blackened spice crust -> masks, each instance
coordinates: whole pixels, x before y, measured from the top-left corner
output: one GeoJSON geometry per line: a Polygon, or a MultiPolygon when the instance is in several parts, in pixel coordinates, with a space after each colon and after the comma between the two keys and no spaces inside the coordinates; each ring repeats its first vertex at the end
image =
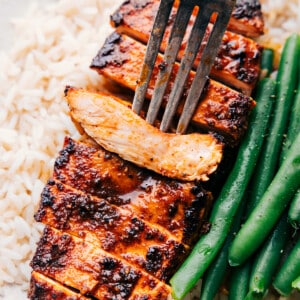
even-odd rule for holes
{"type": "Polygon", "coordinates": [[[57,182],[46,185],[42,194],[42,198],[51,198],[51,202],[46,200],[41,202],[39,209],[35,216],[36,220],[58,229],[85,239],[92,242],[104,250],[123,258],[125,258],[136,266],[141,267],[146,271],[163,281],[167,281],[186,255],[187,251],[184,245],[175,241],[157,228],[149,224],[147,224],[137,217],[101,199],[87,195],[62,184],[60,182],[57,182]],[[157,249],[161,255],[154,263],[152,258],[150,263],[148,253],[151,249],[157,249]],[[129,246],[132,250],[127,252],[129,246]]]}
{"type": "Polygon", "coordinates": [[[236,3],[235,7],[233,11],[232,16],[238,19],[243,18],[252,18],[255,16],[261,16],[262,14],[261,9],[261,5],[259,1],[257,0],[237,0],[236,3]]]}
{"type": "Polygon", "coordinates": [[[121,39],[121,35],[117,32],[113,32],[105,41],[104,44],[100,50],[95,57],[94,57],[90,66],[92,68],[102,68],[106,66],[108,64],[112,64],[116,66],[119,66],[123,64],[124,60],[124,55],[120,55],[118,51],[120,50],[117,46],[121,39]]]}
{"type": "Polygon", "coordinates": [[[69,235],[63,234],[58,237],[51,234],[51,230],[47,227],[44,229],[44,233],[38,244],[36,252],[31,262],[31,266],[34,270],[41,271],[45,271],[46,269],[50,269],[50,273],[54,272],[55,274],[56,270],[63,269],[67,266],[69,259],[69,254],[72,250],[74,248],[74,244],[71,239],[69,235]]]}
{"type": "MultiPolygon", "coordinates": [[[[108,152],[103,149],[76,142],[76,150],[70,158],[69,163],[62,168],[57,166],[54,171],[54,179],[59,181],[82,192],[104,199],[110,203],[118,206],[136,215],[141,219],[150,223],[159,225],[165,228],[181,242],[188,245],[192,244],[198,237],[202,222],[210,206],[211,194],[205,190],[204,195],[209,200],[202,206],[195,206],[193,202],[197,196],[191,193],[191,188],[195,185],[192,183],[183,183],[179,181],[166,178],[135,166],[134,165],[124,161],[117,156],[111,154],[107,160],[108,152]],[[190,214],[189,209],[192,209],[196,226],[193,234],[185,235],[191,230],[185,230],[185,227],[190,227],[188,218],[184,217],[184,214],[190,214]]],[[[68,137],[65,142],[65,147],[68,147],[69,142],[74,143],[68,137]]]]}
{"type": "Polygon", "coordinates": [[[30,288],[28,294],[28,298],[31,300],[87,300],[93,298],[83,296],[77,291],[73,289],[66,288],[66,287],[51,279],[42,275],[41,273],[33,272],[30,282],[30,288]]]}

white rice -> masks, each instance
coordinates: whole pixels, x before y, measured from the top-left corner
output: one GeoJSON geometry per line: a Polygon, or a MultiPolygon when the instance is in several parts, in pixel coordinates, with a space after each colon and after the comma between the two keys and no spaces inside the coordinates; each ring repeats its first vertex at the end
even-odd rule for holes
{"type": "MultiPolygon", "coordinates": [[[[14,35],[16,39],[10,52],[0,52],[0,204],[0,299],[25,299],[31,272],[29,263],[39,239],[42,227],[33,220],[43,186],[52,173],[54,159],[61,148],[65,136],[70,135],[76,138],[77,132],[67,114],[67,107],[62,95],[66,84],[93,89],[101,86],[101,80],[95,72],[89,69],[89,64],[106,37],[112,30],[109,24],[109,16],[123,0],[78,0],[74,1],[62,0],[44,7],[32,6],[29,13],[26,17],[14,21],[14,35]]],[[[299,31],[300,25],[300,0],[262,0],[266,21],[267,33],[261,40],[264,44],[280,45],[289,33],[299,31]]]]}

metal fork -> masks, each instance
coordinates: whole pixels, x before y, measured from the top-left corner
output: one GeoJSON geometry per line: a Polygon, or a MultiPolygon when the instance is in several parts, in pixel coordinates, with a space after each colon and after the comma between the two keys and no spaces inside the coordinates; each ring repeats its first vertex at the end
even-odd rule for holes
{"type": "MultiPolygon", "coordinates": [[[[235,0],[181,0],[178,9],[165,52],[164,57],[164,68],[160,68],[156,82],[153,95],[147,113],[146,119],[149,123],[153,124],[158,114],[170,77],[174,63],[176,60],[189,21],[195,7],[199,7],[196,19],[187,42],[187,45],[167,103],[161,123],[160,129],[164,132],[168,130],[175,114],[183,92],[187,78],[194,64],[195,59],[200,47],[211,17],[213,13],[217,14],[208,40],[202,53],[200,61],[197,68],[195,77],[189,89],[187,97],[178,124],[176,132],[180,134],[185,132],[195,110],[211,69],[235,4],[235,0]]],[[[134,97],[132,109],[139,115],[143,105],[148,86],[160,47],[170,16],[175,0],[161,0],[148,43],[144,61],[134,97]]]]}

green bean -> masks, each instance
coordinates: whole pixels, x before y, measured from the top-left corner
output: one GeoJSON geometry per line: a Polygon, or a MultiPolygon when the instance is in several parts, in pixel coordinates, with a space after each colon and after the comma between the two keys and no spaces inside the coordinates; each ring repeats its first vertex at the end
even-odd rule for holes
{"type": "Polygon", "coordinates": [[[209,299],[213,299],[217,293],[222,283],[227,272],[229,267],[228,260],[228,248],[232,241],[233,237],[236,233],[240,227],[241,221],[242,216],[244,211],[244,202],[243,204],[239,207],[233,222],[232,227],[228,236],[226,239],[224,244],[220,251],[205,273],[202,279],[202,282],[200,298],[202,300],[209,299]]]}
{"type": "Polygon", "coordinates": [[[229,263],[233,266],[241,264],[253,254],[263,242],[279,219],[284,210],[300,185],[299,179],[300,177],[300,151],[299,147],[300,141],[300,131],[290,149],[288,150],[286,158],[266,191],[260,201],[254,209],[247,220],[243,225],[233,242],[229,250],[229,263]]]}
{"type": "Polygon", "coordinates": [[[273,285],[277,292],[284,296],[287,296],[291,293],[292,289],[292,283],[299,275],[300,277],[300,238],[298,238],[298,240],[294,246],[290,253],[284,262],[276,276],[273,282],[273,285]]]}
{"type": "Polygon", "coordinates": [[[216,296],[223,281],[229,266],[228,263],[228,245],[224,247],[227,248],[227,252],[226,250],[222,248],[220,252],[214,260],[213,262],[204,274],[202,281],[200,297],[200,300],[212,300],[216,296]]]}
{"type": "Polygon", "coordinates": [[[292,283],[292,287],[299,290],[300,292],[300,276],[298,276],[292,283]]]}
{"type": "Polygon", "coordinates": [[[257,105],[252,112],[250,119],[250,126],[240,146],[234,166],[222,189],[220,194],[214,205],[210,218],[211,228],[208,234],[202,236],[193,249],[191,253],[171,279],[170,282],[172,287],[174,299],[182,299],[197,282],[206,270],[216,256],[223,244],[230,229],[234,217],[243,198],[244,193],[256,163],[258,155],[262,145],[262,136],[266,130],[271,109],[274,90],[274,82],[269,79],[265,79],[259,83],[259,94],[261,98],[257,101],[257,105]]]}
{"type": "MultiPolygon", "coordinates": [[[[249,210],[250,211],[255,207],[265,192],[273,178],[276,171],[283,133],[285,132],[291,104],[294,94],[294,90],[296,85],[297,71],[298,66],[296,62],[298,62],[298,57],[300,53],[300,37],[295,34],[288,38],[284,46],[277,77],[277,86],[276,91],[277,97],[274,110],[275,114],[271,120],[268,137],[264,144],[255,172],[255,176],[251,180],[251,184],[249,210]],[[290,83],[291,77],[293,79],[290,83]]],[[[246,259],[245,257],[242,261],[246,259]]]]}
{"type": "Polygon", "coordinates": [[[249,291],[246,298],[248,300],[255,298],[263,297],[266,293],[272,281],[273,274],[275,273],[278,267],[281,257],[283,253],[282,249],[283,249],[290,235],[290,227],[287,220],[287,213],[280,220],[275,229],[269,237],[265,242],[262,248],[256,256],[254,261],[249,283],[249,291]]]}
{"type": "MultiPolygon", "coordinates": [[[[280,260],[284,246],[287,240],[288,234],[290,232],[290,228],[288,225],[286,213],[285,215],[278,223],[276,227],[262,248],[256,255],[250,279],[249,290],[246,300],[262,298],[266,293],[268,288],[271,283],[272,277],[275,272],[280,260]]],[[[300,100],[297,108],[297,101],[295,98],[291,113],[288,131],[285,142],[283,145],[280,158],[280,165],[283,161],[285,155],[296,135],[299,131],[299,124],[300,100]]],[[[255,195],[255,189],[252,193],[257,200],[262,195],[255,195]]],[[[252,207],[255,207],[256,203],[252,203],[252,207]]],[[[278,159],[273,158],[275,162],[278,159]]],[[[299,71],[300,69],[300,63],[299,65],[299,71]]]]}
{"type": "Polygon", "coordinates": [[[288,213],[289,221],[294,228],[298,229],[300,225],[300,189],[298,189],[291,203],[290,208],[288,213]]]}
{"type": "MultiPolygon", "coordinates": [[[[250,273],[252,261],[247,261],[246,263],[238,267],[232,268],[230,277],[229,286],[229,300],[242,300],[246,297],[249,287],[250,273]]],[[[273,71],[273,67],[274,51],[271,49],[265,48],[262,53],[261,66],[261,77],[268,76],[273,71]]],[[[256,198],[255,194],[251,193],[252,198],[248,196],[247,199],[247,210],[246,217],[249,215],[250,211],[255,205],[254,201],[256,198]]],[[[247,189],[251,189],[251,183],[247,189]]],[[[254,169],[254,174],[256,173],[254,169]]]]}
{"type": "Polygon", "coordinates": [[[281,150],[283,137],[287,127],[295,89],[298,70],[298,61],[300,54],[300,37],[294,33],[286,40],[280,61],[277,79],[276,90],[276,100],[274,108],[274,114],[271,120],[267,139],[264,143],[262,151],[255,171],[255,175],[252,181],[250,194],[250,198],[253,198],[253,206],[258,202],[267,188],[274,176],[278,165],[278,158],[281,150]]]}
{"type": "Polygon", "coordinates": [[[233,268],[232,269],[230,276],[229,287],[229,291],[228,300],[244,300],[247,294],[249,286],[249,280],[251,268],[251,262],[249,259],[244,265],[233,268]]]}
{"type": "MultiPolygon", "coordinates": [[[[300,130],[300,78],[298,84],[298,89],[291,112],[289,128],[287,132],[286,138],[283,147],[281,155],[281,161],[283,160],[286,154],[287,148],[288,150],[291,144],[291,143],[295,137],[295,136],[300,130]]],[[[293,200],[292,201],[289,212],[289,219],[293,227],[298,228],[300,224],[300,190],[298,190],[293,200]]],[[[299,66],[298,70],[300,75],[300,61],[299,66]]]]}
{"type": "Polygon", "coordinates": [[[263,49],[261,61],[261,76],[262,78],[267,77],[270,75],[273,69],[274,53],[274,52],[272,49],[266,48],[264,49],[263,49]]]}
{"type": "MultiPolygon", "coordinates": [[[[252,299],[263,298],[263,297],[267,291],[268,287],[271,283],[272,277],[275,272],[282,254],[282,250],[287,240],[288,233],[290,229],[288,225],[286,214],[278,223],[276,227],[255,257],[251,276],[249,282],[249,291],[246,298],[248,300],[252,299]]],[[[280,163],[282,163],[283,154],[285,155],[296,135],[299,130],[299,121],[300,117],[296,114],[297,108],[295,100],[292,110],[287,137],[281,152],[280,163]]],[[[249,203],[250,209],[256,206],[257,199],[261,198],[262,194],[259,194],[266,191],[261,189],[256,190],[252,186],[252,191],[249,203]]],[[[278,158],[273,158],[274,163],[278,161],[278,158]]],[[[259,179],[261,178],[255,178],[254,182],[259,179]]]]}
{"type": "MultiPolygon", "coordinates": [[[[288,149],[289,149],[297,133],[299,132],[300,128],[300,84],[299,82],[298,90],[293,103],[290,116],[290,120],[288,129],[282,148],[280,159],[281,163],[284,158],[288,149]]],[[[300,73],[300,64],[299,66],[299,75],[300,73]]]]}

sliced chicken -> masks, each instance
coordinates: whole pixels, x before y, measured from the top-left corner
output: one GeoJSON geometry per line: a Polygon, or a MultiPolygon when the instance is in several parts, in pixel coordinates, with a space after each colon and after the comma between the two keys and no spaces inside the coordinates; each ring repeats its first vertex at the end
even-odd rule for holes
{"type": "Polygon", "coordinates": [[[264,23],[263,16],[261,8],[260,0],[237,0],[228,26],[228,30],[242,34],[246,36],[253,37],[253,38],[258,37],[264,33],[264,23]]]}
{"type": "MultiPolygon", "coordinates": [[[[209,80],[197,107],[192,119],[193,124],[198,127],[207,132],[212,131],[221,134],[224,138],[227,144],[235,146],[240,140],[248,126],[248,118],[251,111],[255,104],[253,99],[224,85],[213,80],[209,80]]],[[[104,45],[93,60],[91,67],[107,78],[111,79],[124,86],[132,90],[135,90],[144,58],[146,46],[124,35],[114,33],[108,37],[104,45]]],[[[155,82],[159,69],[163,67],[163,57],[159,55],[146,95],[150,100],[153,93],[155,82]]],[[[175,64],[173,69],[173,73],[164,100],[166,102],[173,85],[174,81],[179,65],[175,64]]],[[[182,99],[183,101],[190,85],[196,73],[191,72],[188,80],[187,87],[184,92],[182,99]]],[[[178,115],[182,110],[182,104],[178,110],[178,115]]]]}
{"type": "MultiPolygon", "coordinates": [[[[261,7],[259,0],[237,0],[228,25],[228,30],[236,33],[251,37],[258,37],[264,33],[264,22],[261,7]]],[[[143,21],[141,18],[141,26],[146,22],[153,22],[153,18],[154,18],[159,5],[159,0],[128,0],[123,3],[111,16],[111,21],[114,26],[121,25],[122,22],[127,23],[127,18],[129,18],[128,12],[134,9],[139,16],[144,16],[143,21]],[[152,15],[147,13],[151,10],[154,12],[152,15]]],[[[175,0],[175,7],[178,7],[179,0],[175,0]]]]}
{"type": "Polygon", "coordinates": [[[124,209],[137,216],[145,222],[163,228],[169,232],[172,238],[180,244],[193,245],[199,237],[202,232],[205,232],[206,222],[212,203],[212,195],[203,188],[200,183],[184,182],[160,176],[123,160],[116,155],[111,153],[96,145],[92,145],[76,141],[70,138],[66,138],[64,146],[56,160],[53,175],[54,179],[85,193],[96,196],[124,209]]]}
{"type": "MultiPolygon", "coordinates": [[[[250,95],[258,79],[260,72],[260,62],[262,47],[253,40],[226,30],[222,42],[210,74],[211,77],[244,93],[250,95]]],[[[137,7],[137,1],[128,1],[124,3],[120,7],[111,18],[113,24],[120,33],[124,33],[146,44],[148,41],[160,0],[150,0],[146,5],[137,7]]],[[[187,41],[195,21],[196,13],[190,19],[186,34],[179,51],[178,58],[180,61],[183,56],[187,41]]],[[[168,24],[161,46],[161,52],[165,51],[177,10],[173,9],[172,15],[168,24]]],[[[196,68],[200,60],[204,47],[202,45],[197,56],[194,67],[196,68]]],[[[207,42],[212,26],[208,26],[204,39],[204,43],[207,42]]]]}
{"type": "MultiPolygon", "coordinates": [[[[35,215],[36,221],[44,223],[45,228],[31,263],[32,271],[28,296],[30,300],[85,300],[89,299],[110,300],[171,300],[171,288],[167,282],[189,253],[200,236],[209,230],[208,216],[212,206],[213,196],[204,187],[211,189],[215,181],[209,180],[227,172],[223,168],[225,146],[235,147],[240,141],[248,126],[248,117],[255,104],[254,99],[209,78],[191,123],[207,133],[193,133],[182,135],[162,132],[131,111],[131,104],[108,94],[94,93],[71,87],[66,88],[65,93],[71,116],[81,133],[88,136],[87,140],[79,142],[67,137],[63,147],[55,161],[53,176],[48,181],[42,193],[39,208],[35,215]]],[[[225,35],[211,74],[246,93],[250,93],[258,77],[261,48],[253,41],[228,31],[225,35]]],[[[136,87],[145,52],[145,45],[123,34],[116,32],[109,36],[90,66],[101,74],[134,91],[136,87]]],[[[112,17],[112,22],[119,32],[125,32],[146,43],[148,39],[159,0],[130,0],[125,2],[112,17]]],[[[238,0],[230,21],[229,28],[257,37],[262,31],[263,23],[259,3],[255,0],[238,0]]],[[[146,96],[151,99],[158,70],[164,68],[163,57],[159,55],[146,96]]],[[[191,82],[196,74],[192,71],[177,112],[179,116],[191,82]]],[[[179,65],[175,63],[172,76],[164,101],[166,105],[179,65]]]]}
{"type": "Polygon", "coordinates": [[[184,245],[175,241],[167,230],[144,221],[129,211],[108,203],[106,200],[91,196],[67,186],[57,181],[50,180],[43,191],[39,209],[35,216],[36,221],[42,222],[55,228],[77,236],[128,262],[161,280],[165,281],[169,280],[171,275],[175,272],[186,256],[188,252],[184,245]]]}
{"type": "Polygon", "coordinates": [[[96,141],[100,145],[109,151],[116,153],[125,160],[133,162],[137,165],[154,171],[165,176],[182,180],[191,181],[198,180],[205,181],[209,179],[209,175],[216,170],[222,158],[222,144],[210,134],[200,134],[196,133],[183,135],[179,135],[168,133],[164,133],[148,123],[126,106],[122,105],[111,96],[89,92],[82,90],[69,87],[66,91],[66,97],[72,118],[82,126],[86,133],[96,141]]]}
{"type": "Polygon", "coordinates": [[[83,295],[90,296],[100,300],[123,299],[143,299],[143,296],[150,300],[166,300],[171,290],[169,286],[153,277],[117,258],[83,240],[47,226],[44,231],[43,235],[38,244],[36,252],[31,263],[33,270],[44,275],[54,279],[60,283],[77,290],[83,295]]]}
{"type": "Polygon", "coordinates": [[[41,274],[37,272],[32,272],[31,277],[30,285],[30,289],[27,297],[31,300],[86,300],[90,299],[71,289],[66,287],[50,278],[41,274]]]}

